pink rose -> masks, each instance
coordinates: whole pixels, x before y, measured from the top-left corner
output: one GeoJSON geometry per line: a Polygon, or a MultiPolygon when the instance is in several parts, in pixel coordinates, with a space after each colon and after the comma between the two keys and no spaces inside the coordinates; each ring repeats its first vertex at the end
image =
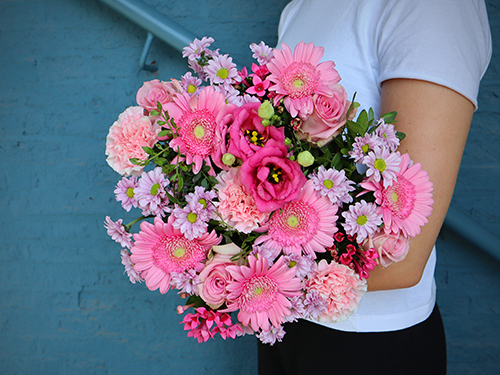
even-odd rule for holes
{"type": "Polygon", "coordinates": [[[231,275],[226,269],[227,266],[234,265],[239,265],[239,263],[231,261],[231,258],[242,250],[234,244],[227,244],[229,245],[215,246],[213,248],[215,255],[206,264],[199,276],[201,282],[198,286],[199,295],[211,308],[216,309],[226,302],[226,298],[229,293],[226,288],[227,286],[233,279],[231,275]]]}
{"type": "Polygon", "coordinates": [[[281,207],[286,203],[296,199],[302,187],[305,183],[306,179],[298,163],[287,158],[287,147],[282,143],[270,139],[265,146],[261,148],[253,155],[244,162],[240,168],[240,179],[247,192],[253,196],[257,209],[262,212],[271,212],[281,207]]]}
{"type": "Polygon", "coordinates": [[[148,155],[142,148],[145,146],[152,148],[157,141],[157,135],[159,132],[159,128],[153,125],[149,117],[143,115],[143,108],[136,106],[127,108],[124,112],[120,114],[118,120],[110,127],[106,142],[106,148],[107,162],[115,171],[122,175],[139,175],[142,171],[143,167],[131,163],[129,159],[134,158],[142,160],[147,159],[148,155]]]}
{"type": "Polygon", "coordinates": [[[366,280],[362,280],[352,269],[345,265],[333,262],[329,263],[323,259],[317,265],[317,267],[306,282],[306,288],[308,292],[314,290],[318,292],[319,296],[326,301],[327,306],[324,312],[318,317],[318,321],[329,323],[344,321],[358,308],[361,299],[367,291],[367,287],[366,280]]]}
{"type": "Polygon", "coordinates": [[[387,234],[383,231],[379,231],[369,238],[364,241],[362,247],[366,250],[372,248],[379,253],[380,264],[384,267],[387,267],[394,262],[402,261],[406,256],[409,250],[409,239],[399,234],[387,234]]]}
{"type": "Polygon", "coordinates": [[[158,102],[161,103],[162,107],[167,103],[171,102],[174,94],[183,91],[181,85],[177,80],[173,80],[170,82],[165,82],[155,79],[155,80],[144,82],[143,86],[137,91],[136,100],[139,105],[146,110],[148,114],[153,110],[156,110],[158,102]]]}
{"type": "Polygon", "coordinates": [[[313,95],[314,111],[301,125],[297,132],[299,139],[304,139],[311,143],[321,147],[327,144],[342,131],[342,128],[346,122],[346,114],[351,102],[347,101],[347,95],[343,86],[337,84],[329,87],[330,91],[329,95],[323,95],[317,94],[313,95]]]}
{"type": "Polygon", "coordinates": [[[228,152],[245,161],[257,151],[262,148],[269,139],[274,139],[279,142],[284,142],[285,137],[284,132],[284,128],[279,129],[273,126],[264,127],[262,124],[262,119],[258,114],[258,110],[261,104],[259,101],[255,103],[247,103],[237,109],[234,113],[234,118],[233,122],[230,126],[230,143],[228,152]]]}

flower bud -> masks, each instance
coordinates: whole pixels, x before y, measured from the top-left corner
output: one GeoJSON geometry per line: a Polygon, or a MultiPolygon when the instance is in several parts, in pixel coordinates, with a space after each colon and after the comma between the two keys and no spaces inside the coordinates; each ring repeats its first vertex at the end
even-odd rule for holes
{"type": "Polygon", "coordinates": [[[297,160],[300,165],[304,167],[307,167],[313,164],[314,162],[314,158],[312,154],[308,151],[303,151],[298,154],[297,160]]]}
{"type": "Polygon", "coordinates": [[[236,160],[235,156],[233,154],[229,153],[225,153],[222,157],[222,161],[225,165],[229,166],[233,165],[236,160]]]}
{"type": "Polygon", "coordinates": [[[284,144],[287,146],[291,145],[292,144],[292,140],[288,138],[285,138],[284,144]]]}
{"type": "Polygon", "coordinates": [[[267,100],[260,105],[258,110],[258,114],[260,118],[269,120],[274,114],[274,109],[270,102],[267,100]]]}

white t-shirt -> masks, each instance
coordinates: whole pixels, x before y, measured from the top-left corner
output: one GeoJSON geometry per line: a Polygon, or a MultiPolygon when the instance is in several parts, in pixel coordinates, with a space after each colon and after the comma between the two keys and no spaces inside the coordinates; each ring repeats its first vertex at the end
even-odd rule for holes
{"type": "MultiPolygon", "coordinates": [[[[491,37],[484,0],[348,0],[293,0],[282,12],[280,23],[278,49],[281,43],[286,43],[292,48],[301,41],[325,48],[323,60],[333,60],[342,79],[341,83],[345,88],[350,99],[356,92],[356,101],[365,109],[372,107],[378,117],[382,82],[389,79],[402,78],[425,80],[451,88],[467,98],[477,107],[477,98],[479,83],[488,66],[491,55],[491,37]]],[[[431,313],[435,303],[435,291],[434,272],[436,261],[436,253],[433,249],[420,283],[412,288],[366,293],[356,311],[346,322],[325,325],[339,330],[361,332],[377,332],[398,330],[412,326],[426,319],[431,313]]]]}

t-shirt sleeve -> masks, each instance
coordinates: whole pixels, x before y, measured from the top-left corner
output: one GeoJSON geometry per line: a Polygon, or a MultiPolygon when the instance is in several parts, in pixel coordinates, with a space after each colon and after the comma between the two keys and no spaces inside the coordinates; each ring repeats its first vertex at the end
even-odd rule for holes
{"type": "Polygon", "coordinates": [[[477,99],[479,83],[487,68],[492,54],[490,30],[484,0],[396,0],[389,2],[377,28],[377,51],[379,59],[379,86],[385,79],[404,78],[425,80],[445,86],[465,96],[477,107],[477,99]]]}

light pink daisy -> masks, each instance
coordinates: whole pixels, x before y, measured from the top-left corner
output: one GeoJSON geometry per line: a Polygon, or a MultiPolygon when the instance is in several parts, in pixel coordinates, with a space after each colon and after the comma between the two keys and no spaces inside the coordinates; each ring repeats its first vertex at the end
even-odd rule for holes
{"type": "Polygon", "coordinates": [[[168,103],[165,107],[170,116],[174,119],[179,131],[179,136],[170,141],[170,147],[175,150],[186,156],[186,162],[188,165],[193,164],[193,171],[196,175],[201,169],[204,161],[211,166],[210,155],[214,154],[217,148],[223,140],[221,135],[225,126],[224,117],[226,115],[227,107],[223,95],[215,91],[211,86],[203,88],[198,98],[195,96],[191,97],[187,94],[177,94],[174,99],[174,103],[168,103]]]}
{"type": "Polygon", "coordinates": [[[121,249],[121,262],[124,266],[125,267],[125,271],[127,274],[131,283],[135,284],[137,282],[142,282],[143,280],[138,272],[136,272],[133,268],[133,264],[131,260],[130,261],[130,256],[129,252],[125,249],[121,249]]]}
{"type": "Polygon", "coordinates": [[[132,207],[137,207],[138,205],[137,199],[135,195],[134,190],[138,185],[137,176],[133,176],[130,178],[124,178],[118,182],[114,191],[117,201],[121,202],[123,208],[128,212],[130,211],[132,207]]]}
{"type": "Polygon", "coordinates": [[[311,256],[305,256],[293,253],[295,254],[285,255],[284,257],[286,262],[290,268],[295,268],[297,277],[303,279],[309,275],[313,268],[315,262],[311,256]]]}
{"type": "Polygon", "coordinates": [[[366,172],[366,176],[371,178],[377,182],[382,181],[385,188],[391,185],[400,169],[401,158],[398,152],[391,153],[388,149],[377,147],[374,151],[370,151],[367,156],[363,159],[363,162],[368,168],[366,172]]]}
{"type": "Polygon", "coordinates": [[[262,40],[259,44],[254,43],[250,44],[250,48],[253,53],[252,56],[254,58],[258,61],[259,65],[265,65],[272,59],[273,55],[273,49],[265,44],[262,40]]]}
{"type": "Polygon", "coordinates": [[[232,58],[226,54],[214,58],[208,62],[208,66],[205,67],[205,71],[208,77],[212,84],[221,84],[226,86],[232,84],[236,82],[240,79],[237,68],[236,69],[236,64],[232,62],[232,58]]]}
{"type": "Polygon", "coordinates": [[[181,85],[184,90],[190,95],[196,95],[200,92],[201,88],[200,87],[202,83],[202,81],[200,78],[193,76],[191,72],[188,72],[182,76],[181,79],[181,85]]]}
{"type": "Polygon", "coordinates": [[[133,243],[131,239],[132,235],[128,232],[126,230],[123,224],[122,224],[124,220],[120,219],[115,222],[112,221],[109,216],[106,216],[104,225],[107,231],[107,233],[114,241],[118,242],[121,246],[125,247],[130,248],[132,247],[133,243]]]}
{"type": "Polygon", "coordinates": [[[356,234],[358,243],[362,243],[364,239],[368,237],[377,231],[378,226],[382,224],[382,215],[377,213],[378,208],[375,204],[366,202],[364,200],[349,206],[349,210],[342,212],[342,215],[345,219],[345,223],[342,223],[346,233],[347,234],[352,236],[356,234]]]}
{"type": "Polygon", "coordinates": [[[304,307],[304,317],[315,319],[318,319],[323,313],[327,309],[328,301],[320,295],[318,291],[314,289],[310,289],[307,293],[303,303],[304,307]]]}
{"type": "Polygon", "coordinates": [[[301,294],[301,280],[295,276],[295,270],[288,268],[281,257],[270,269],[266,258],[258,259],[252,256],[248,260],[248,266],[228,266],[227,269],[235,280],[226,287],[230,293],[228,297],[227,311],[235,311],[239,309],[238,320],[245,326],[250,326],[254,331],[263,330],[270,330],[272,326],[279,328],[284,321],[285,317],[291,314],[290,310],[291,304],[289,299],[301,294]]]}
{"type": "Polygon", "coordinates": [[[200,279],[198,274],[195,268],[179,273],[175,272],[170,272],[171,278],[170,283],[172,287],[179,290],[179,293],[187,293],[191,295],[198,295],[198,284],[200,283],[200,279]]]}
{"type": "Polygon", "coordinates": [[[270,330],[264,331],[264,330],[257,334],[256,335],[257,338],[264,344],[269,344],[272,346],[274,345],[276,341],[281,342],[285,334],[284,328],[281,326],[279,327],[273,327],[272,326],[270,330]]]}
{"type": "Polygon", "coordinates": [[[364,137],[356,137],[354,142],[352,146],[354,148],[348,154],[353,158],[356,163],[361,163],[365,157],[368,153],[381,145],[381,141],[380,137],[376,134],[372,133],[366,133],[364,137]]]}
{"type": "Polygon", "coordinates": [[[305,318],[306,310],[304,305],[303,296],[296,296],[291,299],[291,303],[292,305],[290,309],[291,313],[291,314],[285,318],[286,323],[287,322],[294,322],[301,318],[305,318]]]}
{"type": "Polygon", "coordinates": [[[420,227],[424,225],[428,222],[427,217],[431,216],[433,200],[432,197],[433,185],[430,181],[427,172],[423,170],[420,163],[416,163],[410,166],[411,160],[408,154],[403,154],[401,158],[400,170],[397,176],[397,180],[390,186],[386,188],[382,183],[374,181],[362,182],[361,186],[367,190],[374,191],[376,202],[379,206],[379,213],[383,214],[384,230],[387,234],[397,234],[401,231],[405,237],[414,237],[420,233],[420,227]]]}
{"type": "Polygon", "coordinates": [[[322,47],[316,47],[311,43],[307,44],[301,42],[296,46],[293,54],[288,44],[282,44],[282,50],[275,49],[273,59],[269,62],[267,66],[270,72],[268,79],[275,83],[269,90],[277,93],[273,100],[276,105],[283,97],[285,107],[294,118],[298,115],[303,119],[306,119],[313,112],[314,108],[312,97],[313,94],[329,95],[329,91],[328,86],[338,83],[340,79],[338,72],[334,69],[335,65],[332,61],[327,61],[320,63],[324,50],[322,47]]]}
{"type": "Polygon", "coordinates": [[[205,261],[208,252],[212,246],[219,244],[221,239],[217,237],[216,232],[207,233],[199,238],[192,240],[188,240],[179,230],[174,228],[170,222],[165,223],[161,218],[155,217],[154,224],[144,221],[140,223],[141,231],[134,235],[135,243],[131,250],[132,254],[131,259],[134,264],[134,270],[140,273],[146,282],[146,286],[151,290],[159,289],[161,293],[165,293],[170,289],[171,272],[181,273],[197,267],[199,263],[205,261]]]}
{"type": "Polygon", "coordinates": [[[390,124],[386,124],[383,118],[378,121],[377,126],[375,133],[379,136],[381,140],[382,146],[388,149],[389,151],[394,152],[396,151],[400,144],[400,142],[396,135],[396,131],[394,125],[390,124]]]}
{"type": "Polygon", "coordinates": [[[189,60],[193,61],[200,58],[202,53],[208,53],[208,48],[215,40],[211,37],[204,37],[200,40],[195,38],[195,40],[188,46],[183,48],[182,56],[185,58],[186,56],[189,60]]]}
{"type": "Polygon", "coordinates": [[[309,177],[313,182],[315,190],[322,196],[327,196],[333,204],[342,205],[342,203],[350,203],[353,199],[349,192],[355,191],[354,182],[346,178],[344,170],[339,171],[332,168],[327,170],[321,165],[318,169],[318,171],[309,175],[309,177]]]}
{"type": "Polygon", "coordinates": [[[325,248],[333,246],[333,236],[337,230],[336,223],[338,206],[331,203],[328,198],[319,196],[315,191],[312,181],[308,180],[301,190],[297,199],[287,203],[273,214],[263,228],[267,228],[268,233],[261,236],[255,241],[255,244],[262,244],[278,253],[282,250],[284,254],[303,254],[316,258],[316,252],[322,253],[326,251],[325,248]]]}
{"type": "Polygon", "coordinates": [[[155,216],[159,215],[163,217],[165,213],[170,211],[168,207],[169,201],[166,188],[169,184],[169,181],[163,173],[161,167],[157,167],[151,171],[142,173],[138,183],[138,187],[134,189],[134,192],[138,203],[138,207],[142,209],[143,216],[153,215],[155,216]]]}
{"type": "Polygon", "coordinates": [[[201,236],[206,233],[208,225],[208,211],[204,209],[203,205],[195,201],[193,201],[182,208],[176,205],[172,212],[173,221],[172,222],[173,227],[180,230],[188,240],[192,240],[201,236]]]}
{"type": "Polygon", "coordinates": [[[195,186],[195,192],[187,194],[185,198],[187,203],[189,203],[192,201],[200,203],[203,207],[203,209],[207,211],[207,217],[210,219],[216,219],[217,217],[216,208],[213,201],[217,196],[217,193],[214,191],[206,191],[204,187],[200,186],[195,186]]]}

